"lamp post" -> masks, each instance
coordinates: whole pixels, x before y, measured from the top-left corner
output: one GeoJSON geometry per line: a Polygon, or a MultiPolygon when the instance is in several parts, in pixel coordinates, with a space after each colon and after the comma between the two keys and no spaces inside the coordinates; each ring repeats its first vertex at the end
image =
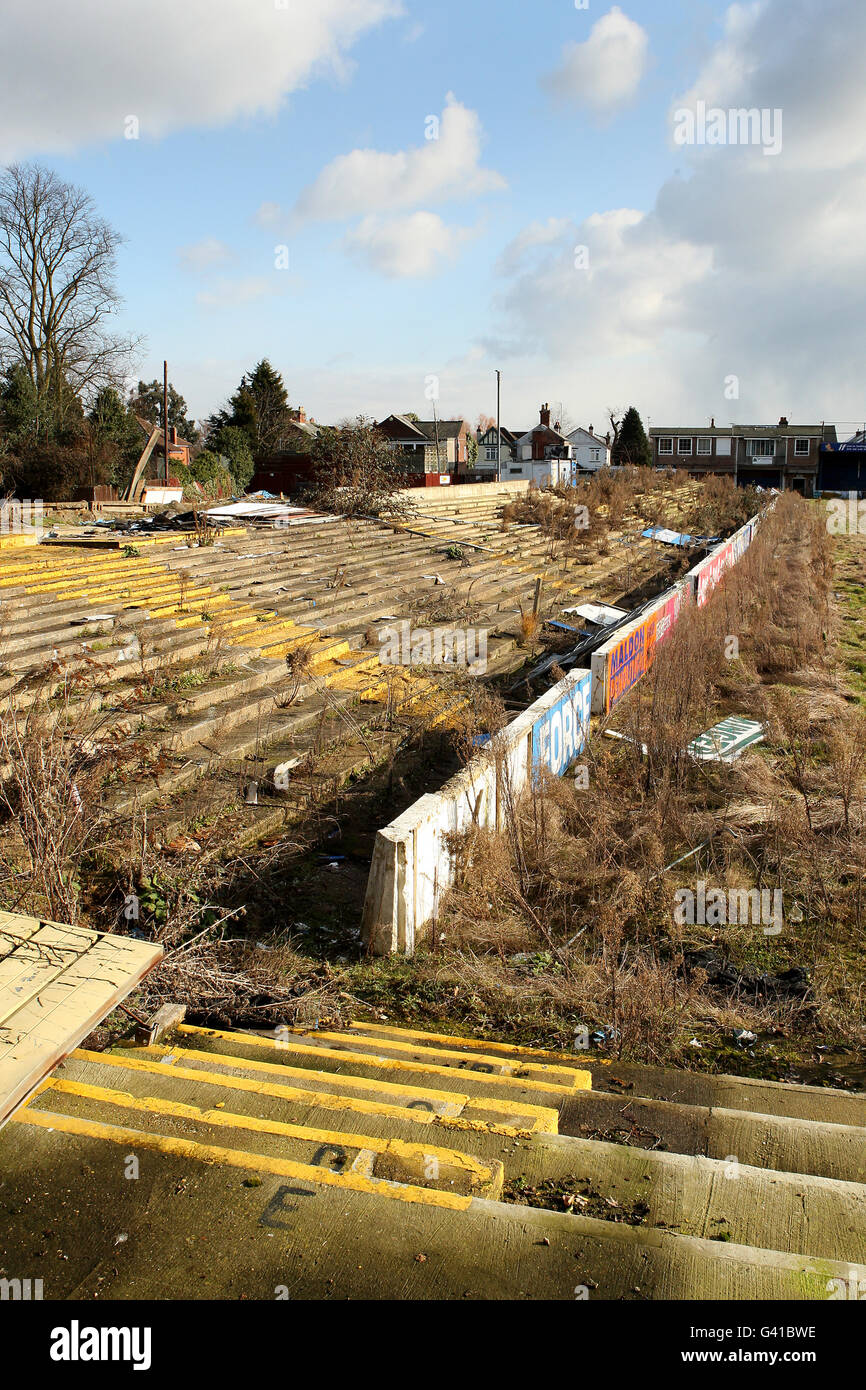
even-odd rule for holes
{"type": "Polygon", "coordinates": [[[497,393],[497,482],[501,484],[501,436],[500,413],[501,375],[501,371],[496,369],[497,393]]]}

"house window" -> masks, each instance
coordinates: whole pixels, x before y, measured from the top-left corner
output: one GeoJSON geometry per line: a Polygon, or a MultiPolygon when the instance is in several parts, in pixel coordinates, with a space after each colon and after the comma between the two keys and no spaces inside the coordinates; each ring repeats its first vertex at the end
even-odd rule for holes
{"type": "Polygon", "coordinates": [[[522,467],[511,467],[509,471],[513,476],[515,474],[520,475],[523,473],[522,467]]]}
{"type": "Polygon", "coordinates": [[[594,447],[591,451],[591,460],[595,462],[600,460],[600,450],[594,447]]]}
{"type": "Polygon", "coordinates": [[[677,441],[677,452],[681,455],[691,455],[692,451],[692,439],[689,437],[679,437],[677,441]]]}
{"type": "Polygon", "coordinates": [[[776,452],[776,441],[774,438],[748,440],[746,451],[750,457],[774,457],[776,452]]]}
{"type": "Polygon", "coordinates": [[[673,441],[672,437],[659,437],[658,442],[658,451],[659,455],[673,455],[673,441]]]}
{"type": "Polygon", "coordinates": [[[696,454],[705,456],[712,454],[712,439],[709,437],[698,437],[696,454]]]}
{"type": "Polygon", "coordinates": [[[810,449],[810,440],[807,438],[796,438],[794,448],[795,456],[808,456],[810,449]]]}
{"type": "Polygon", "coordinates": [[[486,456],[487,460],[495,461],[497,458],[497,446],[491,447],[486,447],[486,456]]]}
{"type": "Polygon", "coordinates": [[[730,437],[721,437],[716,439],[716,456],[730,456],[732,451],[732,441],[730,437]]]}

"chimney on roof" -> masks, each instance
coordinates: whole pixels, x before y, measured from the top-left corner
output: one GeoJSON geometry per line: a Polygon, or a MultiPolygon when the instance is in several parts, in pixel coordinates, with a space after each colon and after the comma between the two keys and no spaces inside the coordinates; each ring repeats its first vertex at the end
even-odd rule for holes
{"type": "Polygon", "coordinates": [[[177,429],[173,425],[170,429],[170,444],[177,444],[177,429]]]}
{"type": "Polygon", "coordinates": [[[290,416],[293,421],[300,423],[305,423],[307,419],[305,410],[301,407],[295,407],[290,412],[290,416]]]}
{"type": "Polygon", "coordinates": [[[710,428],[715,428],[715,421],[714,417],[711,417],[710,426],[710,428]]]}
{"type": "Polygon", "coordinates": [[[788,421],[787,417],[781,416],[779,422],[779,428],[788,428],[788,421]]]}
{"type": "Polygon", "coordinates": [[[545,403],[540,410],[540,424],[545,427],[550,427],[550,411],[549,404],[545,403]]]}
{"type": "Polygon", "coordinates": [[[554,425],[554,429],[558,432],[560,432],[561,428],[561,423],[557,420],[554,425]]]}
{"type": "Polygon", "coordinates": [[[592,435],[594,432],[594,428],[592,424],[590,424],[589,427],[588,432],[592,435]]]}

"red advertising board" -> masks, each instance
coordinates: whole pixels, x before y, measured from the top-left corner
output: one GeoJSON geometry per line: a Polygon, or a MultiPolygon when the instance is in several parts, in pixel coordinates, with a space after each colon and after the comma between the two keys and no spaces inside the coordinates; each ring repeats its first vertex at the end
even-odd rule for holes
{"type": "Polygon", "coordinates": [[[696,596],[698,605],[703,606],[727,570],[737,562],[750,544],[756,524],[752,521],[742,528],[714,551],[696,570],[696,596]]]}
{"type": "Polygon", "coordinates": [[[683,604],[690,595],[690,586],[682,585],[667,593],[657,606],[648,613],[634,626],[629,628],[610,650],[606,656],[605,713],[609,711],[644,675],[652,663],[655,649],[670,633],[679,616],[683,604]]]}

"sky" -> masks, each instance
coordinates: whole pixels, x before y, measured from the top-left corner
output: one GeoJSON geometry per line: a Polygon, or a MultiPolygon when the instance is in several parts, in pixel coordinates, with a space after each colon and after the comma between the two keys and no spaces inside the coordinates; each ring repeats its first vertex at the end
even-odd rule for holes
{"type": "Polygon", "coordinates": [[[291,402],[321,422],[415,410],[423,418],[495,414],[495,369],[502,371],[502,423],[527,430],[545,401],[568,424],[606,428],[608,413],[634,404],[653,426],[834,421],[854,431],[864,415],[863,364],[866,297],[866,3],[862,0],[622,0],[437,0],[58,0],[0,0],[0,163],[36,160],[89,191],[102,215],[125,237],[118,261],[122,327],[145,338],[135,375],[162,377],[162,360],[199,420],[219,408],[253,364],[266,356],[284,375],[291,402]],[[755,109],[759,119],[742,125],[728,113],[755,109]]]}

